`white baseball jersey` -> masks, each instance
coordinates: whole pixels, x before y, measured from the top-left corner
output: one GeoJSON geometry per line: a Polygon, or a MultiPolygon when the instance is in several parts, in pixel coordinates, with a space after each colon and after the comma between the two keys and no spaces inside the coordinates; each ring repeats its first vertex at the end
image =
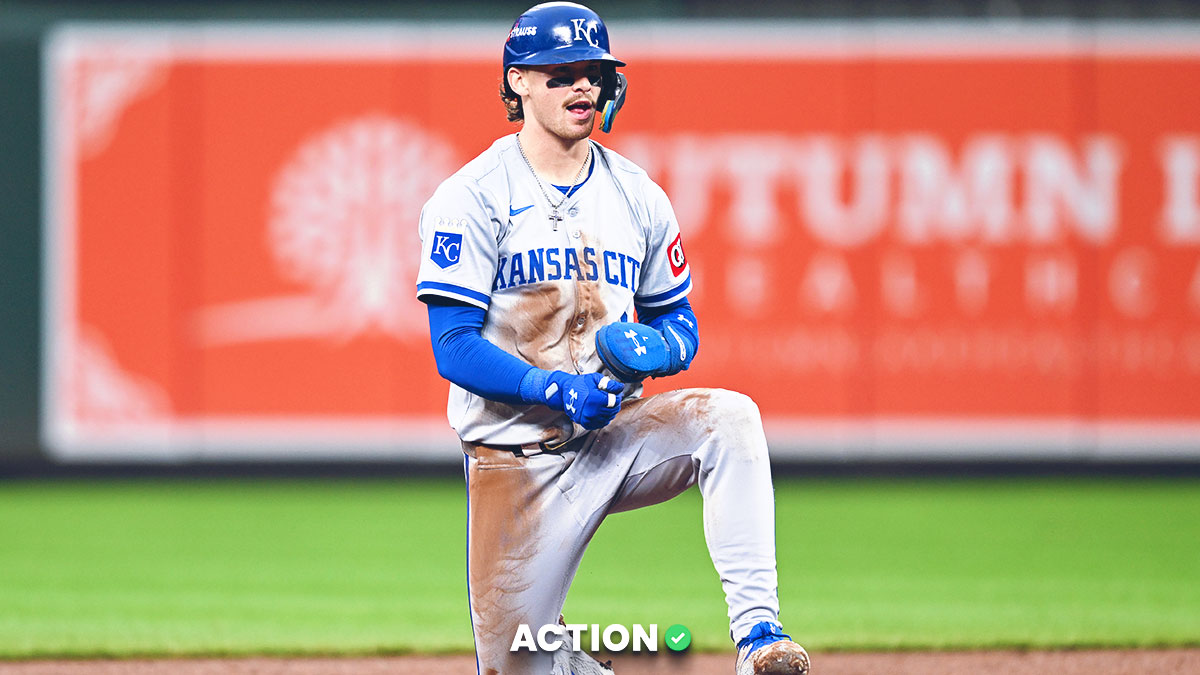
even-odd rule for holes
{"type": "MultiPolygon", "coordinates": [[[[692,285],[675,216],[665,192],[632,162],[591,140],[593,164],[586,180],[558,209],[562,222],[551,221],[551,207],[519,150],[515,134],[498,139],[491,147],[442,183],[423,209],[419,225],[422,244],[417,297],[443,296],[488,310],[482,336],[502,349],[539,368],[579,373],[599,372],[603,365],[595,350],[595,332],[608,323],[634,318],[634,301],[645,306],[661,306],[685,297],[692,285]]],[[[541,406],[511,405],[481,398],[451,383],[448,406],[448,421],[464,441],[509,445],[565,441],[581,432],[564,413],[541,406]]],[[[557,202],[564,194],[547,185],[550,196],[557,202]]],[[[629,395],[640,394],[640,385],[626,390],[629,395]]]]}

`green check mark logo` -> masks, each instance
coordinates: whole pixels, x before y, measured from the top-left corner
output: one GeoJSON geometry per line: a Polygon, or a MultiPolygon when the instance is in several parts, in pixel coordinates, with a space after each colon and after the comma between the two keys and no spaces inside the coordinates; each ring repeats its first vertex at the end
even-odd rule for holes
{"type": "Polygon", "coordinates": [[[692,639],[690,631],[684,626],[679,624],[675,624],[668,628],[664,634],[666,646],[673,651],[683,651],[689,647],[692,639]]]}

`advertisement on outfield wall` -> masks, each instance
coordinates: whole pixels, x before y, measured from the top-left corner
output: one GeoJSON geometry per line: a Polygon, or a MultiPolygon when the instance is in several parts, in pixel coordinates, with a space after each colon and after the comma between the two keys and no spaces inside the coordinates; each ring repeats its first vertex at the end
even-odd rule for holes
{"type": "MultiPolygon", "coordinates": [[[[701,350],[690,372],[648,384],[647,391],[709,385],[742,391],[758,401],[777,458],[955,457],[1200,457],[1200,25],[955,23],[610,23],[613,53],[628,63],[629,97],[613,132],[593,138],[643,166],[673,200],[696,287],[690,297],[701,323],[701,350]]],[[[434,367],[424,307],[415,297],[420,207],[443,179],[517,126],[507,123],[497,94],[506,26],[430,23],[355,24],[76,24],[55,30],[45,43],[45,324],[43,428],[46,445],[60,458],[361,457],[458,460],[457,443],[445,419],[447,386],[434,367]]]]}

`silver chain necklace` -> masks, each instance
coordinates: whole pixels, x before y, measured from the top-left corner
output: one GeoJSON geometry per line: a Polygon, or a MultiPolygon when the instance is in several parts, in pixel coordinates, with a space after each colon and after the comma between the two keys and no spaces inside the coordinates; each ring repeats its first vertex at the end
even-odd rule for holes
{"type": "Polygon", "coordinates": [[[587,155],[570,187],[556,205],[524,152],[518,133],[516,137],[519,153],[532,173],[538,186],[551,208],[551,214],[549,218],[555,231],[559,230],[558,225],[563,219],[559,213],[559,209],[575,190],[584,172],[585,168],[589,165],[592,152],[589,141],[587,155]]]}

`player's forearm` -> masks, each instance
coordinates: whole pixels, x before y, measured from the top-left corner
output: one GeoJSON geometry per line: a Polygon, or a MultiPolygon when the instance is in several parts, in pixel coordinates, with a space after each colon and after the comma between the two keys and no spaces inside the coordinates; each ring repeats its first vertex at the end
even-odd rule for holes
{"type": "Polygon", "coordinates": [[[685,360],[680,369],[686,369],[694,358],[698,349],[699,339],[697,319],[688,300],[684,297],[668,305],[653,307],[637,306],[638,322],[651,326],[661,332],[669,342],[674,342],[674,347],[682,349],[685,360]],[[685,343],[682,347],[678,344],[681,340],[685,343]]]}
{"type": "Polygon", "coordinates": [[[439,375],[472,393],[491,400],[515,404],[539,404],[568,412],[573,420],[590,429],[605,425],[618,411],[621,386],[595,373],[578,375],[561,371],[550,371],[537,368],[506,352],[481,336],[487,311],[473,306],[451,301],[436,301],[427,305],[433,349],[439,375]],[[572,388],[576,395],[569,399],[565,396],[572,388]]]}
{"type": "Polygon", "coordinates": [[[481,336],[486,310],[463,304],[429,304],[428,311],[433,350],[439,374],[444,378],[477,395],[500,402],[518,404],[526,402],[521,395],[521,384],[526,375],[537,369],[503,350],[481,336]]]}

